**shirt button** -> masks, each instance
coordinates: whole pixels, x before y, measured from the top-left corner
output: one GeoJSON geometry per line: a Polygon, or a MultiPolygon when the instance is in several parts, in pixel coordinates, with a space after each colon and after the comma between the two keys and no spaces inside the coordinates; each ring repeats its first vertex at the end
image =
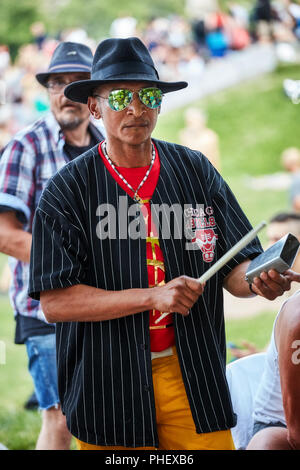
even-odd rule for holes
{"type": "Polygon", "coordinates": [[[146,384],[145,386],[144,384],[144,389],[146,392],[150,392],[150,386],[146,384]]]}
{"type": "Polygon", "coordinates": [[[142,344],[140,345],[141,349],[142,350],[146,350],[147,348],[147,344],[142,344]]]}

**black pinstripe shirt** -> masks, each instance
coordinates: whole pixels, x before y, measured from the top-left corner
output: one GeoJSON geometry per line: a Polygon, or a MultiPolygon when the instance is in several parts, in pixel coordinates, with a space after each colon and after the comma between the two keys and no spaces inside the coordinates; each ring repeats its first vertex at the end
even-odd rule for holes
{"type": "MultiPolygon", "coordinates": [[[[81,440],[95,445],[142,446],[158,446],[149,336],[149,311],[122,318],[99,322],[70,322],[56,324],[59,391],[62,407],[71,433],[81,440]]],[[[118,212],[122,195],[128,205],[129,211],[120,210],[122,219],[129,226],[133,219],[129,210],[134,202],[117,183],[106,169],[95,147],[68,164],[51,179],[40,200],[34,222],[29,295],[37,300],[41,291],[83,284],[109,290],[148,287],[146,260],[146,240],[141,237],[125,237],[118,218],[116,224],[116,237],[99,238],[99,207],[107,202],[118,212]]],[[[251,226],[226,183],[206,158],[200,153],[178,145],[155,140],[161,163],[159,180],[151,202],[154,207],[189,207],[182,213],[183,225],[192,224],[201,249],[187,248],[187,238],[174,235],[181,222],[177,211],[170,224],[170,237],[165,236],[162,218],[159,228],[160,245],[164,256],[167,281],[184,274],[197,278],[249,231],[251,226]],[[203,213],[195,212],[196,204],[202,205],[203,213]],[[202,242],[213,235],[214,239],[212,244],[202,242]]],[[[224,277],[237,265],[247,258],[251,258],[263,251],[257,238],[243,250],[212,278],[207,283],[203,294],[186,317],[174,314],[176,345],[183,378],[197,433],[228,429],[236,424],[225,375],[226,353],[222,288],[224,277]]]]}

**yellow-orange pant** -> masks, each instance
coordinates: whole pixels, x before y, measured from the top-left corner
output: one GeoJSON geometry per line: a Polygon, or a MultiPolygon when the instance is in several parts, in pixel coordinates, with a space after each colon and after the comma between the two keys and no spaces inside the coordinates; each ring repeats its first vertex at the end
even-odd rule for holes
{"type": "MultiPolygon", "coordinates": [[[[183,382],[177,355],[174,348],[174,354],[171,356],[154,359],[152,361],[153,381],[154,385],[156,412],[157,428],[159,439],[159,450],[234,450],[234,446],[230,430],[207,433],[197,434],[195,430],[195,426],[190,409],[183,382]]],[[[77,445],[80,450],[153,450],[153,447],[141,447],[135,448],[112,446],[96,446],[77,440],[77,445]]]]}

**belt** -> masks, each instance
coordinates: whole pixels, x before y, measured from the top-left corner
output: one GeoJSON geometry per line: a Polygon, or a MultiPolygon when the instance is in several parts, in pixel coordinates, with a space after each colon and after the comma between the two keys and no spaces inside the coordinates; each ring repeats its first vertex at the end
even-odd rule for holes
{"type": "Polygon", "coordinates": [[[162,351],[156,352],[151,352],[151,360],[158,358],[167,357],[167,356],[171,356],[175,353],[173,353],[173,348],[171,347],[168,348],[162,351]]]}

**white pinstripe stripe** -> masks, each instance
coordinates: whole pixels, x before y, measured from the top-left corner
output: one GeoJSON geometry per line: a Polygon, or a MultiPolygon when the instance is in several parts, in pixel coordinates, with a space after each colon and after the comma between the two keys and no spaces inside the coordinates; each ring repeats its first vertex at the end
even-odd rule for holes
{"type": "MultiPolygon", "coordinates": [[[[215,180],[216,176],[216,174],[214,171],[213,177],[211,181],[211,183],[208,190],[210,194],[211,190],[211,189],[215,180]]],[[[209,178],[208,179],[209,181],[209,178]]]]}
{"type": "MultiPolygon", "coordinates": [[[[119,352],[120,366],[121,388],[121,395],[123,418],[123,445],[126,446],[126,438],[125,415],[124,394],[124,390],[123,373],[124,375],[123,366],[122,349],[121,342],[120,319],[117,320],[118,325],[119,343],[119,352]]],[[[122,263],[122,252],[121,248],[120,237],[118,237],[118,241],[119,259],[120,260],[119,265],[120,287],[122,291],[124,289],[123,280],[123,274],[121,269],[122,263]]],[[[119,213],[118,185],[115,185],[115,196],[117,203],[117,213],[119,213]]],[[[120,226],[119,229],[120,232],[120,226]]]]}
{"type": "Polygon", "coordinates": [[[86,408],[86,396],[85,389],[86,391],[85,382],[85,375],[86,377],[85,371],[85,367],[86,361],[84,360],[84,356],[83,354],[82,367],[82,372],[81,376],[83,385],[82,389],[83,391],[83,409],[84,421],[86,436],[86,442],[89,442],[89,436],[87,423],[86,408]]]}
{"type": "Polygon", "coordinates": [[[130,373],[131,393],[132,419],[133,442],[133,447],[135,447],[136,443],[135,438],[136,434],[135,429],[135,413],[134,400],[133,379],[132,357],[132,353],[131,350],[132,350],[129,338],[128,328],[127,321],[128,323],[130,317],[124,317],[124,320],[126,335],[128,347],[129,355],[130,373]]]}
{"type": "Polygon", "coordinates": [[[69,377],[68,362],[69,352],[70,340],[71,332],[73,327],[73,323],[69,329],[68,334],[67,351],[66,355],[65,356],[65,370],[66,378],[65,382],[66,386],[66,390],[64,395],[64,399],[65,399],[68,383],[69,377]]]}
{"type": "Polygon", "coordinates": [[[94,323],[90,321],[90,325],[91,333],[90,331],[91,343],[91,371],[92,391],[92,397],[93,417],[94,433],[96,441],[96,445],[98,445],[98,433],[96,423],[96,413],[95,392],[95,379],[94,375],[95,373],[94,369],[95,365],[94,358],[94,323]]]}
{"type": "Polygon", "coordinates": [[[131,319],[132,319],[132,327],[134,335],[134,339],[135,343],[134,342],[135,348],[135,362],[137,366],[139,379],[139,380],[140,402],[142,406],[142,426],[143,440],[143,444],[145,447],[145,416],[143,402],[143,387],[141,369],[139,361],[139,345],[137,341],[136,333],[135,316],[134,314],[131,319]]]}
{"type": "MultiPolygon", "coordinates": [[[[35,249],[36,245],[33,241],[31,245],[31,250],[30,271],[29,276],[30,274],[30,280],[33,288],[35,292],[36,290],[36,286],[34,274],[36,271],[35,261],[36,259],[36,251],[35,249]]],[[[40,224],[40,220],[41,219],[37,218],[36,225],[39,229],[40,224]]]]}
{"type": "MultiPolygon", "coordinates": [[[[43,208],[39,207],[36,212],[41,212],[47,215],[53,219],[53,216],[50,216],[43,208]]],[[[69,225],[73,227],[79,232],[83,231],[81,230],[83,229],[79,228],[73,224],[74,223],[69,222],[69,225]]],[[[43,202],[47,204],[54,209],[54,206],[50,204],[48,200],[43,199],[43,202]]],[[[62,212],[56,211],[59,215],[63,216],[62,212]]],[[[82,234],[85,236],[85,233],[82,234]]]]}
{"type": "Polygon", "coordinates": [[[103,347],[104,343],[103,338],[103,324],[104,323],[100,322],[101,344],[101,382],[102,386],[101,388],[102,394],[101,392],[102,401],[102,405],[103,425],[104,441],[104,445],[108,445],[106,427],[106,410],[105,403],[104,376],[105,367],[104,364],[104,356],[103,347]]]}
{"type": "MultiPolygon", "coordinates": [[[[81,202],[85,209],[85,205],[80,188],[76,180],[71,173],[69,167],[69,165],[66,165],[65,170],[62,174],[62,172],[57,174],[57,178],[61,180],[65,188],[67,188],[69,193],[74,197],[75,200],[76,196],[70,187],[67,181],[64,176],[63,176],[65,172],[67,172],[69,176],[73,179],[78,191],[80,196],[81,202]]],[[[52,183],[65,201],[69,204],[69,199],[67,199],[64,192],[60,190],[60,188],[56,185],[55,180],[52,180],[52,183]]]]}
{"type": "MultiPolygon", "coordinates": [[[[150,392],[148,395],[148,404],[151,416],[151,427],[152,439],[154,443],[155,441],[155,429],[156,417],[154,416],[153,415],[150,396],[150,392]]],[[[145,318],[143,314],[142,318],[143,330],[142,329],[143,339],[143,343],[146,344],[146,340],[144,332],[145,332],[146,328],[145,323],[145,318]]],[[[146,370],[147,359],[146,354],[146,350],[144,350],[143,359],[144,357],[144,365],[146,371],[147,369],[146,370]]],[[[150,335],[148,335],[148,347],[150,347],[150,335]]],[[[144,440],[144,447],[145,445],[145,438],[144,440]]]]}
{"type": "MultiPolygon", "coordinates": [[[[41,236],[42,241],[41,252],[42,250],[41,257],[41,265],[44,266],[44,227],[42,227],[41,236]]],[[[43,290],[44,290],[43,277],[44,273],[43,268],[41,274],[40,278],[40,282],[43,290]]]]}
{"type": "Polygon", "coordinates": [[[113,368],[112,351],[113,347],[112,346],[111,323],[111,321],[110,320],[108,325],[109,331],[110,351],[110,366],[111,374],[110,372],[111,377],[111,381],[112,409],[113,428],[114,438],[114,442],[117,442],[116,420],[115,415],[115,400],[114,379],[114,372],[113,368]]]}
{"type": "Polygon", "coordinates": [[[121,373],[120,371],[121,383],[121,394],[120,399],[122,403],[122,407],[123,417],[122,421],[123,425],[123,446],[127,447],[126,446],[126,437],[125,416],[125,411],[124,398],[125,400],[124,392],[124,388],[123,373],[124,375],[123,368],[123,357],[121,347],[121,332],[120,321],[121,320],[117,319],[118,327],[119,348],[119,355],[120,365],[121,373]]]}
{"type": "MultiPolygon", "coordinates": [[[[74,210],[72,213],[72,216],[74,216],[79,224],[79,227],[71,223],[70,224],[72,225],[84,234],[85,234],[84,228],[78,215],[74,210]]],[[[54,194],[49,191],[49,189],[44,190],[48,192],[52,195],[53,198],[57,200],[60,205],[61,203],[61,202],[54,194]]],[[[53,185],[56,187],[57,187],[54,182],[53,181],[53,185]]],[[[45,201],[50,205],[52,205],[48,202],[50,201],[45,201]]],[[[57,210],[57,212],[61,214],[60,211],[57,210]]],[[[63,193],[61,193],[63,196],[64,197],[63,193]]],[[[61,178],[64,180],[62,177],[61,178]]],[[[54,207],[53,205],[52,207],[54,207]]]]}
{"type": "Polygon", "coordinates": [[[68,254],[68,247],[69,249],[71,245],[72,247],[71,239],[70,230],[68,231],[69,239],[69,246],[65,248],[65,253],[67,258],[69,259],[70,263],[70,271],[68,276],[71,280],[72,278],[72,274],[74,266],[72,261],[68,254]]]}
{"type": "Polygon", "coordinates": [[[50,281],[51,287],[53,290],[52,276],[54,273],[54,229],[55,221],[53,221],[52,225],[51,242],[51,249],[52,253],[51,260],[51,271],[49,279],[50,281]]]}
{"type": "Polygon", "coordinates": [[[83,195],[82,195],[80,187],[77,181],[74,177],[72,173],[70,171],[68,166],[66,169],[68,171],[69,175],[73,180],[75,185],[76,185],[78,192],[78,193],[80,196],[81,202],[85,210],[86,210],[86,206],[84,200],[83,195]]]}
{"type": "MultiPolygon", "coordinates": [[[[77,367],[78,361],[77,341],[78,331],[78,324],[76,321],[75,325],[76,329],[76,341],[75,339],[76,349],[75,347],[76,362],[75,360],[76,365],[75,369],[77,370],[76,373],[75,379],[73,379],[73,383],[74,385],[68,399],[66,401],[63,408],[67,409],[71,406],[73,406],[73,403],[76,398],[75,392],[79,389],[79,383],[81,368],[77,367]]],[[[79,421],[78,416],[77,407],[75,407],[75,412],[77,428],[77,434],[76,434],[81,441],[80,432],[79,421]]],[[[63,329],[66,325],[63,323],[59,324],[60,330],[60,336],[61,338],[63,329]]],[[[71,430],[70,430],[72,434],[73,434],[71,430]]]]}
{"type": "MultiPolygon", "coordinates": [[[[76,360],[76,367],[78,363],[78,346],[77,342],[78,334],[78,323],[76,323],[76,338],[75,342],[76,360]]],[[[79,423],[77,407],[75,407],[75,413],[77,428],[77,434],[80,440],[80,434],[79,423]]],[[[75,380],[75,384],[78,382],[79,374],[79,369],[77,366],[77,374],[75,380]]],[[[75,385],[74,387],[73,390],[75,390],[77,389],[75,385]]],[[[70,395],[71,397],[71,394],[70,395]]]]}
{"type": "MultiPolygon", "coordinates": [[[[59,248],[61,255],[61,267],[58,278],[60,283],[61,287],[65,287],[64,286],[61,279],[62,278],[63,266],[63,250],[61,246],[59,246],[59,248]]],[[[60,238],[61,240],[62,238],[62,229],[61,227],[60,238]]]]}

